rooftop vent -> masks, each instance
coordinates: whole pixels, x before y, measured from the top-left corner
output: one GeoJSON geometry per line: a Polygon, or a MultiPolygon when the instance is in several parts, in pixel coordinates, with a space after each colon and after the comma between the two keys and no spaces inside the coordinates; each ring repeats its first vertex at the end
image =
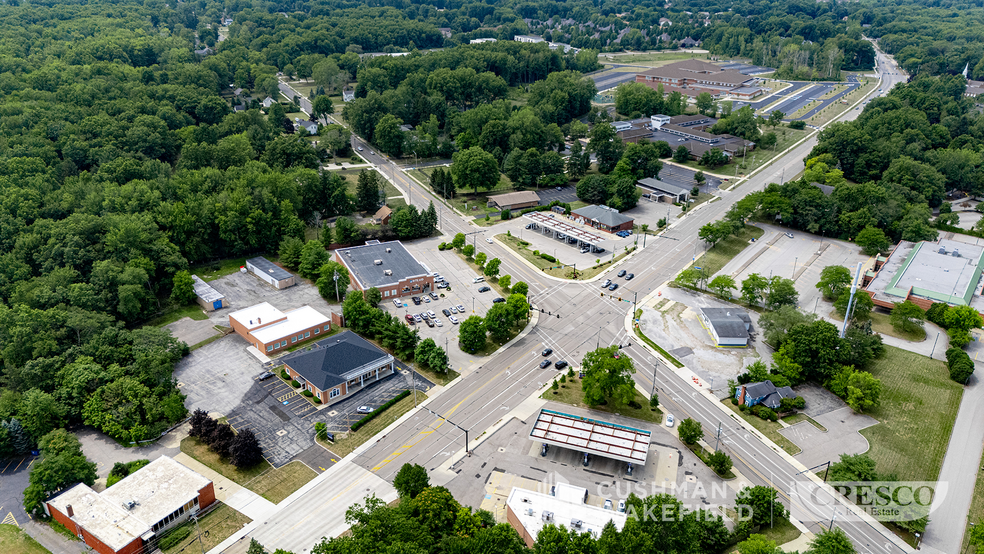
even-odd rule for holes
{"type": "Polygon", "coordinates": [[[384,275],[389,276],[393,275],[392,270],[386,269],[388,270],[384,270],[384,275]]]}
{"type": "Polygon", "coordinates": [[[550,521],[553,520],[553,512],[549,511],[543,511],[541,515],[542,520],[546,521],[550,521]]]}
{"type": "Polygon", "coordinates": [[[533,516],[534,514],[534,510],[531,508],[530,508],[526,510],[526,514],[529,516],[533,516]]]}
{"type": "Polygon", "coordinates": [[[572,519],[571,522],[571,527],[576,529],[580,529],[582,525],[582,521],[578,519],[572,519]]]}
{"type": "Polygon", "coordinates": [[[952,252],[952,256],[955,257],[960,257],[960,254],[958,249],[954,249],[952,252]]]}
{"type": "Polygon", "coordinates": [[[939,250],[938,248],[938,253],[941,254],[947,254],[946,249],[944,246],[940,246],[939,250]]]}
{"type": "Polygon", "coordinates": [[[385,253],[390,253],[392,252],[391,248],[387,247],[385,251],[387,252],[385,253]]]}
{"type": "Polygon", "coordinates": [[[377,265],[382,265],[383,261],[380,259],[376,259],[375,261],[374,259],[374,264],[377,265]]]}
{"type": "Polygon", "coordinates": [[[134,509],[137,504],[138,503],[134,500],[129,500],[122,503],[123,507],[129,511],[130,510],[134,509]]]}

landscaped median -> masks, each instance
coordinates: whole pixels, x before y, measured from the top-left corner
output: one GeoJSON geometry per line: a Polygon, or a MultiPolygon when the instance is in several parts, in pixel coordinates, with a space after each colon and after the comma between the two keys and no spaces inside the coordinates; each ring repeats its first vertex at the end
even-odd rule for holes
{"type": "MultiPolygon", "coordinates": [[[[410,393],[379,415],[363,424],[356,430],[337,435],[334,442],[318,437],[317,442],[341,459],[372,438],[406,413],[414,408],[415,400],[412,391],[406,391],[410,393]]],[[[416,391],[416,405],[420,405],[428,398],[424,392],[416,391]]]]}
{"type": "Polygon", "coordinates": [[[570,264],[565,264],[549,255],[545,255],[533,250],[529,250],[530,243],[508,233],[496,235],[495,238],[518,254],[522,258],[538,269],[551,276],[574,280],[574,271],[577,270],[577,280],[588,280],[607,270],[614,264],[626,257],[635,250],[635,246],[629,248],[616,255],[613,259],[609,257],[608,261],[603,261],[599,257],[594,265],[578,268],[570,264]]]}

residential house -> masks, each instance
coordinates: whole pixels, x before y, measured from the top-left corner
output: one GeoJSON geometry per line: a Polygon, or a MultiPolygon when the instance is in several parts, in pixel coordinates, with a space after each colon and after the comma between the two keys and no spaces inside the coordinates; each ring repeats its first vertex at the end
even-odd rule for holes
{"type": "Polygon", "coordinates": [[[740,384],[736,392],[735,398],[738,399],[739,405],[744,405],[751,407],[760,404],[774,410],[779,410],[782,399],[795,399],[797,396],[790,387],[777,387],[769,380],[741,385],[740,384]]]}

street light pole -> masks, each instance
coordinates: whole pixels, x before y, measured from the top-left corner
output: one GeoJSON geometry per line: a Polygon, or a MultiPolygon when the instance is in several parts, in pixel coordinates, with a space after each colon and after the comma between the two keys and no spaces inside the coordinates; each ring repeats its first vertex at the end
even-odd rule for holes
{"type": "Polygon", "coordinates": [[[340,299],[338,291],[338,284],[339,274],[337,270],[335,270],[333,275],[333,279],[335,287],[336,296],[336,300],[340,301],[340,299]]]}

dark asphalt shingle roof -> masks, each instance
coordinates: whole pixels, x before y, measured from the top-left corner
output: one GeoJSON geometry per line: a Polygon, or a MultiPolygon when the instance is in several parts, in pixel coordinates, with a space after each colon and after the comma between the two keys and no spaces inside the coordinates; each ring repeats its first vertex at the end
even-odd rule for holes
{"type": "Polygon", "coordinates": [[[782,398],[796,398],[797,396],[790,387],[786,386],[777,388],[771,381],[767,380],[762,382],[752,383],[745,385],[746,397],[751,400],[762,398],[761,404],[772,409],[779,409],[782,398]]]}
{"type": "Polygon", "coordinates": [[[747,313],[742,310],[727,308],[701,308],[701,311],[710,322],[718,336],[724,338],[748,338],[748,326],[752,322],[747,313]]]}
{"type": "Polygon", "coordinates": [[[377,361],[381,363],[390,356],[352,331],[346,331],[340,334],[318,342],[318,348],[311,351],[291,358],[285,363],[311,384],[323,391],[344,383],[347,379],[346,374],[358,368],[377,361]]]}
{"type": "Polygon", "coordinates": [[[689,194],[690,189],[685,187],[662,181],[652,178],[644,178],[637,182],[642,186],[675,196],[679,196],[683,194],[689,194]]]}

